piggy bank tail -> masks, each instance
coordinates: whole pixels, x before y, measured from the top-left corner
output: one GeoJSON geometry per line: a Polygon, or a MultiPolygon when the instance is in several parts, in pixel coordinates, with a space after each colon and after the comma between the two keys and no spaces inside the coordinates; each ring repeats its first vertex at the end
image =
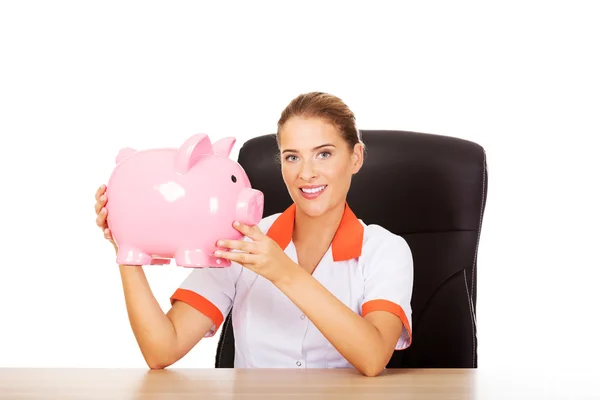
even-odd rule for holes
{"type": "Polygon", "coordinates": [[[136,152],[137,151],[133,149],[128,147],[120,150],[116,158],[116,162],[117,164],[121,162],[123,160],[136,152]]]}

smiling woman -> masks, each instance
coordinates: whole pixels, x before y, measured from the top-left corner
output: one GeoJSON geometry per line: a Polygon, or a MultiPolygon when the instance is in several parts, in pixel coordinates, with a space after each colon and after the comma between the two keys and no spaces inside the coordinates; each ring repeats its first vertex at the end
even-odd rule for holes
{"type": "MultiPolygon", "coordinates": [[[[281,152],[283,178],[293,200],[301,212],[300,219],[307,220],[304,216],[330,218],[336,227],[335,219],[341,218],[352,177],[362,167],[364,146],[360,141],[354,115],[338,97],[316,92],[300,96],[293,100],[283,112],[278,123],[277,141],[281,152]]],[[[296,221],[301,226],[305,221],[296,221]]]]}
{"type": "MultiPolygon", "coordinates": [[[[151,368],[165,368],[187,354],[202,338],[214,335],[230,310],[236,339],[235,367],[302,368],[355,368],[366,376],[377,376],[390,360],[393,351],[407,348],[412,342],[411,300],[413,281],[413,263],[411,251],[404,239],[377,225],[368,225],[355,216],[346,200],[353,176],[362,167],[364,147],[355,124],[354,115],[341,99],[326,93],[314,92],[298,96],[284,110],[278,123],[277,139],[280,151],[282,177],[294,203],[284,212],[264,217],[257,226],[234,225],[244,236],[243,240],[220,240],[217,246],[230,250],[215,252],[215,256],[233,261],[230,268],[194,269],[171,297],[172,307],[165,316],[151,292],[141,267],[121,266],[121,273],[131,325],[145,359],[151,368]]],[[[110,240],[104,205],[107,199],[101,188],[97,194],[98,224],[110,240]]]]}

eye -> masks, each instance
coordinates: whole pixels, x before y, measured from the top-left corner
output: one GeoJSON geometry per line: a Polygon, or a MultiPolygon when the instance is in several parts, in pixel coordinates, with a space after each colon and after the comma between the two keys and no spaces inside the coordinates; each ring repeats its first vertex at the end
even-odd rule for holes
{"type": "Polygon", "coordinates": [[[319,156],[324,156],[322,157],[320,158],[328,158],[331,154],[331,152],[327,151],[325,151],[320,153],[319,152],[319,156]]]}
{"type": "Polygon", "coordinates": [[[297,159],[297,156],[293,155],[290,155],[286,157],[286,160],[291,161],[296,161],[294,160],[297,159]],[[291,158],[296,158],[294,159],[291,158]]]}
{"type": "Polygon", "coordinates": [[[231,175],[231,179],[233,183],[234,181],[234,184],[237,180],[237,177],[236,179],[235,175],[231,175]]]}

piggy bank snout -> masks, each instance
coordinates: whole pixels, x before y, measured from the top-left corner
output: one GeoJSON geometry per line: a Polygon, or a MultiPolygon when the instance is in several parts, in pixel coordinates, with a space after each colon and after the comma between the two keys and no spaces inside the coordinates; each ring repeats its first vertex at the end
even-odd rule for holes
{"type": "Polygon", "coordinates": [[[259,223],[262,218],[264,207],[264,196],[261,191],[249,188],[245,188],[241,192],[238,198],[237,206],[236,219],[241,222],[247,225],[254,225],[259,223]]]}

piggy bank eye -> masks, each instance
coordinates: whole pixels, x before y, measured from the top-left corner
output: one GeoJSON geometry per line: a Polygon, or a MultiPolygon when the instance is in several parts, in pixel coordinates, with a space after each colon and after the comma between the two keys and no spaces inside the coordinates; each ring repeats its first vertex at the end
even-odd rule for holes
{"type": "Polygon", "coordinates": [[[234,182],[234,184],[237,180],[237,179],[233,174],[231,177],[232,182],[234,182]]]}

